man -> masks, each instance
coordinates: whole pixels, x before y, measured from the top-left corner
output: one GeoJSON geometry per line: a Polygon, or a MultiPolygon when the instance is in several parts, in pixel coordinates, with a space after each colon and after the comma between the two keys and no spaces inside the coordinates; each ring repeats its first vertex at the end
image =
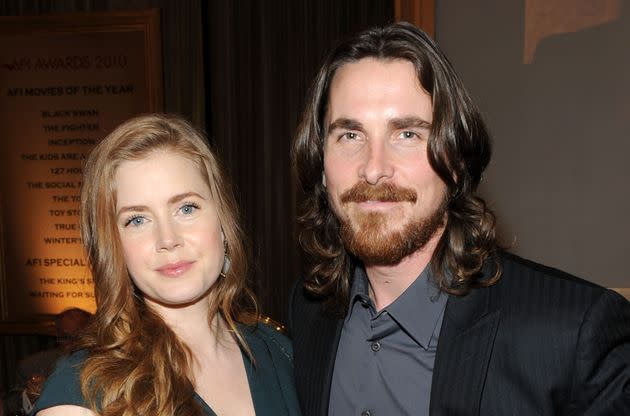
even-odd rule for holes
{"type": "Polygon", "coordinates": [[[55,348],[41,351],[28,356],[18,362],[15,385],[8,394],[7,403],[9,414],[22,414],[19,412],[29,413],[41,390],[45,381],[54,369],[56,362],[64,353],[64,349],[76,339],[88,324],[92,314],[79,308],[74,307],[65,310],[55,316],[56,340],[57,344],[55,348]]]}
{"type": "Polygon", "coordinates": [[[475,191],[490,158],[490,141],[483,121],[449,62],[431,39],[410,24],[396,24],[385,28],[368,30],[338,46],[327,58],[315,81],[293,149],[294,164],[305,195],[300,241],[310,263],[306,274],[291,293],[289,324],[294,344],[296,384],[304,415],[615,415],[630,414],[630,304],[618,294],[572,276],[500,251],[495,240],[494,215],[475,191]]]}

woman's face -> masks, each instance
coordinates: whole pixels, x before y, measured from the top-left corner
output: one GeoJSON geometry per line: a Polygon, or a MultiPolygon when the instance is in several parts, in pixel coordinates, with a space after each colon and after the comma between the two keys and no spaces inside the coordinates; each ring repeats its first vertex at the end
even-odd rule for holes
{"type": "Polygon", "coordinates": [[[135,161],[124,161],[118,168],[115,175],[117,197],[116,220],[122,244],[126,265],[133,281],[143,294],[147,303],[164,307],[181,306],[194,303],[206,297],[219,275],[223,264],[224,249],[220,223],[211,192],[195,163],[182,155],[169,151],[156,151],[143,159],[135,161]]]}

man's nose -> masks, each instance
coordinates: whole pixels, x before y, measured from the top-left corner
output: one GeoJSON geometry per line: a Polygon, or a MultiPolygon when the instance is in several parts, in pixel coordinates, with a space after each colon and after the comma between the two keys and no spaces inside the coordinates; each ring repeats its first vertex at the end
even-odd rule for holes
{"type": "Polygon", "coordinates": [[[368,183],[374,185],[385,179],[391,178],[394,172],[391,155],[391,150],[386,142],[378,141],[373,141],[366,145],[364,159],[359,170],[359,176],[368,183]]]}

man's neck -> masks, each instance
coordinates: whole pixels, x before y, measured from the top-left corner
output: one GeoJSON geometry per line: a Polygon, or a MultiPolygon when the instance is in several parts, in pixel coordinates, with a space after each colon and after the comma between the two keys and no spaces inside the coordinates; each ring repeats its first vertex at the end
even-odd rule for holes
{"type": "Polygon", "coordinates": [[[414,282],[430,261],[438,242],[444,232],[441,228],[427,243],[424,247],[401,260],[398,264],[390,266],[365,265],[365,268],[370,285],[370,296],[374,302],[377,311],[386,307],[392,303],[414,282]]]}

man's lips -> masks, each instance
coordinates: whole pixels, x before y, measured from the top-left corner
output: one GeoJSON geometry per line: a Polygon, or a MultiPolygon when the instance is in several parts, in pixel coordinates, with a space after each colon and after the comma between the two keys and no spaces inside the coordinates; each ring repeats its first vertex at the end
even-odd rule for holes
{"type": "Polygon", "coordinates": [[[354,202],[360,209],[369,210],[386,210],[398,205],[403,202],[408,202],[406,201],[400,201],[378,200],[368,200],[364,201],[360,201],[354,202]]]}
{"type": "Polygon", "coordinates": [[[156,269],[157,272],[166,276],[173,277],[179,276],[187,271],[191,268],[195,261],[178,261],[180,262],[166,264],[156,269]]]}

